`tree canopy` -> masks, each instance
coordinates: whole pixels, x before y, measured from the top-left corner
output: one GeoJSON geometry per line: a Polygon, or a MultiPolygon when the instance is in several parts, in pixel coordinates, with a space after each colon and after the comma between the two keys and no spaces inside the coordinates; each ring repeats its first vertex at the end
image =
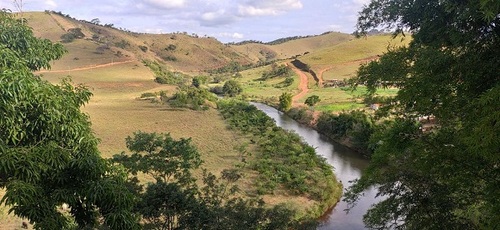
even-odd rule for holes
{"type": "Polygon", "coordinates": [[[378,115],[386,120],[379,130],[372,137],[371,142],[376,146],[370,165],[359,180],[349,190],[347,200],[353,204],[364,189],[374,185],[379,185],[379,195],[385,198],[364,216],[365,223],[371,228],[382,228],[393,227],[413,229],[494,229],[500,227],[500,204],[497,199],[500,195],[500,138],[500,113],[499,109],[500,91],[500,9],[498,1],[483,0],[479,1],[372,0],[358,16],[358,34],[362,35],[372,28],[387,27],[395,30],[395,34],[411,34],[411,43],[406,47],[393,47],[378,60],[360,67],[355,84],[366,84],[371,94],[379,87],[396,87],[400,89],[396,97],[384,104],[378,115]]]}
{"type": "Polygon", "coordinates": [[[224,94],[230,96],[230,97],[234,97],[241,93],[243,90],[240,84],[235,80],[227,80],[223,86],[222,90],[224,94]]]}
{"type": "Polygon", "coordinates": [[[79,110],[90,99],[91,92],[83,86],[75,86],[67,79],[62,81],[60,85],[54,85],[31,73],[44,68],[50,68],[50,62],[59,58],[66,52],[61,44],[54,44],[48,40],[35,38],[30,28],[7,12],[0,10],[0,169],[0,187],[7,190],[1,201],[10,207],[10,211],[20,217],[29,219],[36,229],[64,229],[75,224],[81,227],[95,227],[103,224],[113,229],[134,229],[138,226],[137,219],[131,211],[134,201],[132,195],[124,189],[125,175],[102,158],[97,148],[98,141],[91,129],[88,117],[79,110]],[[67,203],[71,210],[67,214],[57,209],[67,203]]]}

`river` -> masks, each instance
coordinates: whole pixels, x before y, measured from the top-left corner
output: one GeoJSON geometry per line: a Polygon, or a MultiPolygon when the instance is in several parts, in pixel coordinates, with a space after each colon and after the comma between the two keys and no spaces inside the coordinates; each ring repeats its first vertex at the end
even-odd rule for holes
{"type": "MultiPolygon", "coordinates": [[[[301,136],[307,143],[315,148],[318,155],[325,157],[328,163],[332,165],[336,176],[342,183],[345,189],[350,185],[349,181],[359,178],[363,169],[368,166],[368,160],[364,158],[359,154],[337,143],[330,140],[313,129],[307,126],[300,124],[272,107],[258,103],[251,103],[259,109],[275,120],[277,125],[287,130],[292,130],[301,136]]],[[[365,195],[359,201],[356,206],[347,213],[344,211],[347,207],[346,203],[341,201],[329,212],[321,219],[321,225],[317,228],[321,230],[333,229],[338,230],[350,230],[365,229],[362,219],[363,215],[370,206],[379,200],[375,198],[376,192],[375,187],[365,191],[365,195]]]]}

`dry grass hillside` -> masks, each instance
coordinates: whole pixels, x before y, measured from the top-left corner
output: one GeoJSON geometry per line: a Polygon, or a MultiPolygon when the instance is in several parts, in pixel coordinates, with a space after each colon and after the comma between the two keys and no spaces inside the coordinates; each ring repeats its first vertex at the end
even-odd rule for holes
{"type": "Polygon", "coordinates": [[[56,42],[62,40],[61,36],[67,33],[70,29],[79,28],[85,37],[71,42],[63,43],[70,53],[53,66],[53,70],[63,70],[124,61],[145,59],[158,61],[176,71],[187,72],[199,72],[223,67],[234,61],[243,64],[249,64],[251,60],[242,55],[229,46],[225,45],[213,38],[207,37],[200,37],[184,33],[172,34],[147,34],[135,33],[114,28],[110,25],[105,26],[93,24],[85,21],[81,21],[53,12],[32,12],[23,14],[28,19],[28,23],[34,30],[36,36],[49,39],[56,42]]]}
{"type": "Polygon", "coordinates": [[[278,59],[287,59],[296,56],[307,54],[323,48],[330,47],[353,39],[354,37],[348,34],[333,32],[329,32],[321,35],[305,37],[305,38],[294,39],[278,44],[272,45],[260,43],[248,43],[241,45],[231,45],[231,47],[256,62],[260,60],[268,61],[278,59]]]}

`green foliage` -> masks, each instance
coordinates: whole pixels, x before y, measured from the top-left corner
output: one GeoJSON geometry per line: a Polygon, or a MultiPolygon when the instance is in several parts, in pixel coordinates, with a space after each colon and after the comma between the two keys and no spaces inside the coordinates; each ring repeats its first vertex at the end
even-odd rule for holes
{"type": "Polygon", "coordinates": [[[68,30],[68,33],[64,34],[61,36],[62,42],[67,43],[71,42],[75,39],[80,39],[85,37],[85,36],[82,31],[81,33],[81,28],[72,28],[68,30]]]}
{"type": "Polygon", "coordinates": [[[162,84],[179,85],[184,85],[186,82],[188,78],[189,77],[179,72],[172,72],[167,69],[159,63],[155,61],[142,60],[144,64],[151,69],[155,75],[155,82],[162,84]]]}
{"type": "Polygon", "coordinates": [[[191,143],[191,139],[185,139],[175,140],[168,134],[147,133],[138,131],[133,137],[126,137],[127,148],[133,153],[129,156],[123,152],[119,155],[114,155],[114,161],[120,163],[127,169],[129,173],[135,176],[140,172],[148,174],[154,178],[158,182],[162,182],[166,183],[174,181],[183,184],[190,184],[192,179],[190,170],[198,168],[202,162],[196,149],[191,143]]]}
{"type": "Polygon", "coordinates": [[[261,80],[263,81],[274,78],[281,77],[290,77],[292,73],[292,70],[286,65],[279,65],[279,66],[275,63],[274,62],[271,66],[271,70],[270,71],[266,71],[262,74],[261,78],[255,80],[259,81],[261,80]]]}
{"type": "Polygon", "coordinates": [[[185,139],[175,140],[168,134],[162,134],[138,132],[132,137],[126,137],[127,148],[133,153],[129,155],[123,152],[113,157],[113,161],[122,164],[130,175],[129,182],[133,191],[140,199],[136,208],[148,223],[156,227],[165,226],[164,229],[176,229],[179,225],[183,218],[186,218],[188,211],[196,202],[194,197],[196,190],[195,181],[191,174],[191,170],[199,167],[202,162],[199,154],[196,148],[191,143],[191,139],[185,139]],[[155,179],[155,183],[149,184],[143,193],[142,188],[138,183],[137,175],[139,172],[147,174],[151,176],[155,179]]]}
{"type": "Polygon", "coordinates": [[[223,86],[222,91],[225,94],[223,95],[227,95],[231,97],[234,97],[240,94],[243,90],[243,89],[239,83],[240,82],[238,82],[234,80],[227,80],[223,86]]]}
{"type": "Polygon", "coordinates": [[[139,45],[139,49],[144,52],[147,52],[148,51],[148,47],[147,46],[139,45]]]}
{"type": "Polygon", "coordinates": [[[197,87],[195,88],[199,88],[202,83],[201,83],[199,78],[193,78],[192,81],[192,86],[197,87]]]}
{"type": "Polygon", "coordinates": [[[279,98],[279,109],[286,112],[287,111],[291,108],[292,104],[292,99],[293,97],[291,93],[285,92],[281,94],[279,98]]]}
{"type": "Polygon", "coordinates": [[[161,58],[165,61],[170,61],[174,62],[178,60],[177,57],[176,57],[172,55],[162,55],[161,58]]]}
{"type": "Polygon", "coordinates": [[[128,47],[130,47],[130,42],[127,41],[122,39],[121,41],[115,43],[115,46],[120,48],[125,49],[128,47]]]}
{"type": "MultiPolygon", "coordinates": [[[[215,101],[216,97],[206,89],[203,88],[187,87],[175,93],[172,97],[167,100],[170,105],[174,107],[179,107],[190,108],[194,110],[204,109],[208,109],[207,101],[215,101]]],[[[164,100],[166,99],[161,99],[164,100]]]]}
{"type": "Polygon", "coordinates": [[[224,95],[223,88],[222,86],[213,86],[215,87],[211,87],[209,91],[217,95],[224,95]]]}
{"type": "Polygon", "coordinates": [[[0,100],[1,117],[0,122],[0,187],[6,190],[1,202],[9,206],[11,212],[34,223],[35,229],[64,229],[76,224],[81,228],[95,228],[103,224],[112,229],[138,229],[137,217],[131,211],[134,203],[132,195],[125,189],[124,174],[101,157],[97,148],[98,139],[93,134],[88,116],[80,111],[80,107],[87,103],[91,96],[90,91],[83,86],[75,86],[67,79],[63,80],[60,85],[53,85],[32,73],[43,68],[50,68],[50,62],[61,57],[65,51],[61,45],[35,38],[31,30],[20,21],[15,19],[8,13],[0,11],[0,100]],[[72,210],[68,213],[62,213],[57,210],[65,202],[72,210]]]}
{"type": "Polygon", "coordinates": [[[294,81],[294,78],[292,77],[286,77],[285,80],[279,83],[274,85],[275,88],[284,88],[288,87],[292,85],[294,81]]]}
{"type": "Polygon", "coordinates": [[[237,195],[239,189],[233,184],[240,179],[241,175],[237,169],[223,170],[220,179],[203,169],[203,187],[199,189],[190,171],[199,167],[201,163],[200,156],[196,149],[191,143],[190,139],[173,140],[169,134],[162,134],[137,132],[133,137],[127,137],[127,146],[132,153],[131,155],[122,154],[114,156],[114,161],[123,165],[131,175],[129,181],[134,192],[140,200],[135,209],[145,218],[145,228],[166,229],[286,229],[296,226],[297,222],[293,219],[296,211],[282,205],[276,206],[270,209],[265,208],[262,201],[253,199],[245,200],[237,195]],[[144,191],[138,183],[137,172],[149,174],[155,179],[154,183],[149,183],[144,191]]]}
{"type": "Polygon", "coordinates": [[[74,41],[75,37],[73,34],[69,33],[61,35],[61,39],[63,43],[69,43],[74,41]]]}
{"type": "Polygon", "coordinates": [[[313,111],[311,111],[305,108],[301,107],[299,108],[292,108],[286,112],[287,116],[302,124],[311,124],[311,123],[313,119],[313,111]]]}
{"type": "Polygon", "coordinates": [[[350,190],[348,201],[354,202],[363,189],[375,185],[380,187],[380,195],[387,198],[369,211],[365,217],[365,223],[372,228],[441,229],[493,229],[499,227],[500,205],[497,200],[500,195],[499,149],[500,137],[498,102],[500,98],[498,66],[500,66],[500,26],[500,9],[498,1],[386,1],[379,0],[370,2],[360,14],[358,22],[358,31],[361,35],[370,29],[384,26],[396,28],[398,33],[405,29],[412,33],[412,40],[408,47],[392,48],[378,60],[361,67],[355,80],[357,84],[366,84],[371,94],[380,86],[395,86],[400,89],[396,97],[384,107],[383,119],[394,119],[383,124],[371,138],[376,147],[371,164],[361,178],[350,190]],[[432,117],[431,131],[423,130],[418,122],[424,117],[432,117]]]}
{"type": "Polygon", "coordinates": [[[177,47],[176,45],[172,44],[168,45],[165,49],[167,51],[175,51],[177,47]]]}
{"type": "Polygon", "coordinates": [[[346,139],[350,140],[351,143],[354,148],[365,153],[369,153],[371,149],[369,147],[369,142],[371,134],[373,133],[375,128],[372,120],[370,116],[360,110],[353,110],[348,113],[344,112],[339,114],[325,113],[321,113],[316,125],[317,130],[323,134],[333,139],[339,140],[346,139]]]}
{"type": "Polygon", "coordinates": [[[311,95],[313,96],[309,96],[305,101],[304,104],[308,105],[309,106],[313,106],[322,100],[316,95],[311,95]]]}
{"type": "Polygon", "coordinates": [[[155,97],[157,96],[156,93],[150,92],[145,92],[147,93],[142,93],[140,97],[140,98],[144,98],[155,97]]]}
{"type": "Polygon", "coordinates": [[[236,73],[241,71],[244,70],[241,64],[235,61],[231,61],[229,64],[223,67],[219,68],[215,70],[209,71],[211,73],[236,73]]]}

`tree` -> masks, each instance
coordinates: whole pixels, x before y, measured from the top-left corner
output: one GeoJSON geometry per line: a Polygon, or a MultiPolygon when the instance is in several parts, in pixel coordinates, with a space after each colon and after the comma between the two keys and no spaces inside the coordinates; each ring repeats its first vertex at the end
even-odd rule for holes
{"type": "Polygon", "coordinates": [[[30,28],[13,18],[11,14],[4,11],[0,11],[0,95],[0,187],[6,190],[1,202],[10,206],[10,211],[20,217],[29,219],[36,229],[65,229],[74,222],[80,227],[96,227],[103,224],[112,229],[136,229],[138,220],[131,210],[133,206],[133,196],[125,190],[124,174],[101,157],[97,147],[98,141],[91,130],[89,118],[80,111],[80,107],[89,101],[91,92],[83,86],[73,86],[69,80],[63,80],[60,85],[53,85],[32,73],[43,68],[50,68],[50,62],[59,58],[66,52],[61,44],[54,44],[47,40],[35,38],[30,28]],[[69,205],[71,212],[63,214],[57,210],[64,204],[69,205]]]}
{"type": "Polygon", "coordinates": [[[101,22],[99,18],[95,18],[91,20],[90,23],[97,25],[100,25],[101,22]]]}
{"type": "Polygon", "coordinates": [[[393,47],[378,60],[361,67],[355,80],[356,84],[366,84],[372,95],[379,86],[395,86],[400,89],[396,97],[386,105],[379,115],[393,120],[386,121],[371,138],[371,143],[376,146],[370,166],[350,189],[347,200],[353,203],[366,187],[379,185],[379,194],[385,198],[365,215],[364,220],[367,225],[374,228],[443,229],[492,229],[500,227],[500,204],[497,200],[500,195],[500,150],[500,129],[498,103],[500,96],[499,72],[500,58],[500,4],[496,1],[476,1],[373,0],[362,11],[358,20],[358,34],[363,34],[373,28],[387,27],[395,29],[397,35],[409,30],[413,38],[407,47],[393,47]],[[424,130],[418,119],[431,118],[431,131],[424,130]]]}
{"type": "Polygon", "coordinates": [[[190,217],[190,211],[196,204],[195,196],[197,191],[195,181],[191,174],[191,170],[196,169],[200,166],[202,162],[199,154],[194,145],[191,144],[191,139],[185,139],[175,140],[168,134],[162,134],[138,132],[132,137],[127,137],[126,141],[128,149],[133,152],[130,156],[123,152],[114,156],[114,162],[121,163],[131,175],[129,182],[133,191],[141,199],[136,208],[149,224],[158,229],[177,229],[185,219],[190,217]],[[140,172],[150,175],[156,181],[147,185],[144,194],[137,178],[138,172],[140,172]]]}
{"type": "Polygon", "coordinates": [[[270,209],[264,208],[264,203],[254,199],[246,200],[237,195],[239,188],[233,184],[242,177],[238,169],[227,169],[222,171],[220,179],[203,169],[203,187],[199,190],[190,171],[197,169],[201,164],[200,156],[190,139],[175,140],[168,134],[162,134],[138,132],[132,137],[127,137],[127,146],[132,152],[131,156],[124,153],[114,156],[114,161],[123,165],[131,175],[129,179],[130,187],[140,200],[137,205],[137,209],[145,219],[146,227],[156,229],[288,229],[296,224],[294,220],[295,210],[280,205],[270,209]],[[143,192],[136,175],[140,172],[147,174],[154,178],[154,183],[149,183],[143,192]]]}
{"type": "Polygon", "coordinates": [[[308,105],[309,106],[313,106],[322,100],[318,97],[320,96],[314,95],[313,95],[309,97],[305,100],[304,104],[308,105]]]}
{"type": "Polygon", "coordinates": [[[223,93],[226,95],[230,95],[228,96],[233,97],[241,93],[243,90],[241,86],[237,81],[233,80],[227,80],[223,86],[223,93]]]}
{"type": "Polygon", "coordinates": [[[289,92],[285,92],[281,94],[279,98],[279,109],[286,112],[287,111],[291,108],[292,104],[292,94],[288,93],[289,92]]]}

